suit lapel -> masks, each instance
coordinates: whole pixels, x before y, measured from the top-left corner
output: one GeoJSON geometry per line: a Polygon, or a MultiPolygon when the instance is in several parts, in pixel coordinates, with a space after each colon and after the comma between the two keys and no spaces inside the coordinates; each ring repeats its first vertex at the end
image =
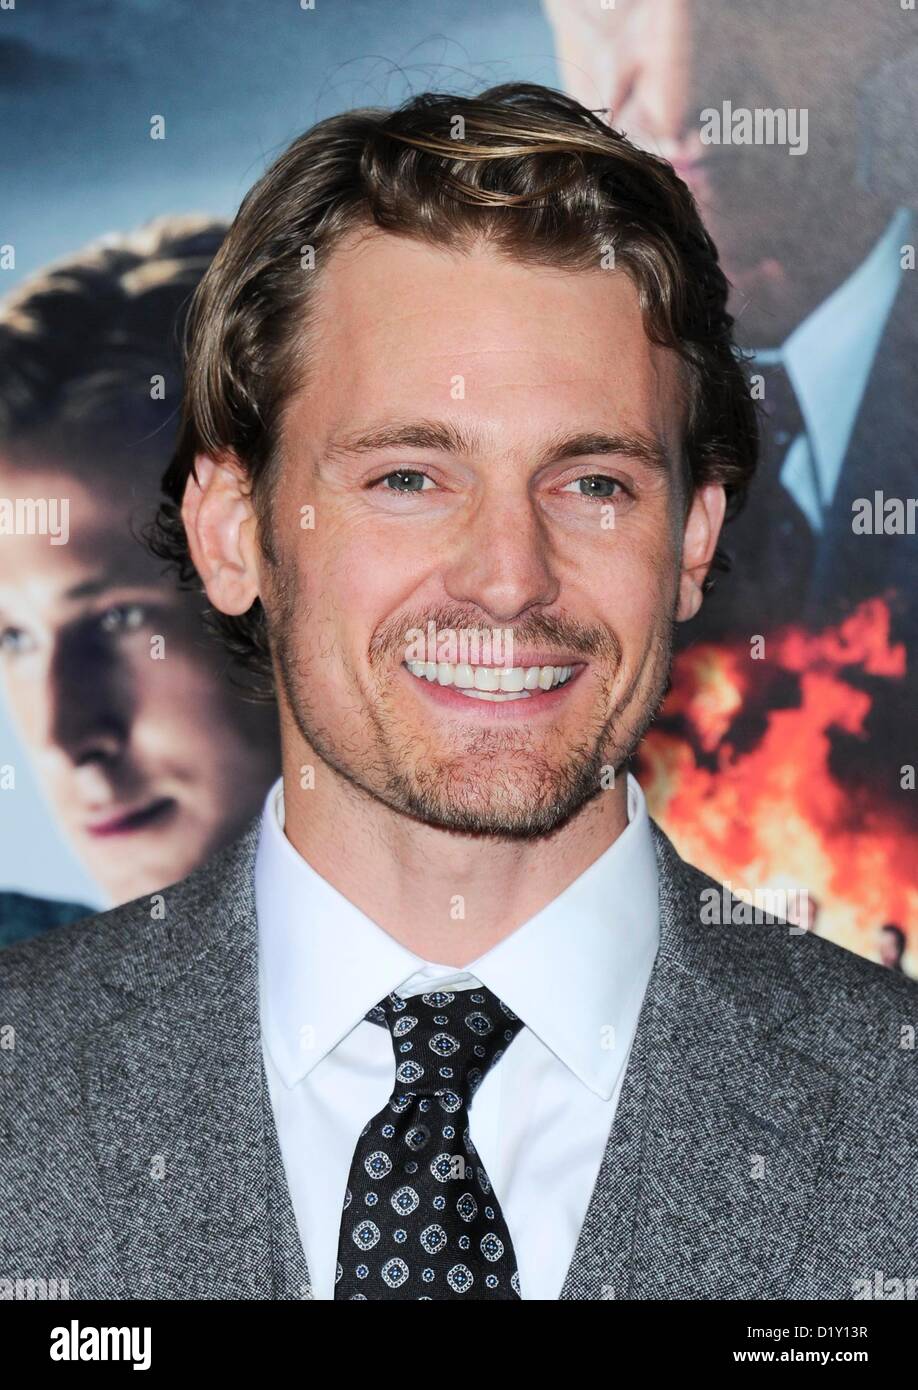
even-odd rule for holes
{"type": "Polygon", "coordinates": [[[873,499],[877,489],[888,498],[907,498],[914,495],[914,438],[916,418],[913,366],[918,346],[918,289],[912,275],[903,271],[903,283],[891,311],[882,340],[876,353],[822,535],[816,539],[816,562],[805,615],[810,623],[822,623],[840,599],[871,597],[893,587],[904,587],[912,557],[910,536],[892,533],[864,534],[854,531],[852,505],[859,498],[873,499]]]}
{"type": "Polygon", "coordinates": [[[88,1045],[81,1067],[82,1083],[109,1222],[119,1249],[126,1289],[136,1298],[268,1298],[309,1296],[307,1274],[280,1160],[262,1062],[258,1006],[257,937],[252,879],[257,823],[245,837],[192,879],[166,890],[164,922],[138,943],[137,953],[120,961],[110,981],[125,993],[125,1011],[88,1045]]]}
{"type": "Polygon", "coordinates": [[[780,926],[701,926],[699,890],[710,883],[681,861],[667,838],[655,827],[660,879],[661,944],[648,987],[611,1134],[561,1297],[566,1299],[775,1298],[786,1289],[819,1179],[826,1138],[837,1100],[837,1077],[791,1044],[793,1020],[806,1012],[806,996],[755,978],[754,932],[782,930],[780,926]],[[730,948],[730,933],[747,933],[730,948]],[[740,963],[735,989],[729,974],[740,963]]]}

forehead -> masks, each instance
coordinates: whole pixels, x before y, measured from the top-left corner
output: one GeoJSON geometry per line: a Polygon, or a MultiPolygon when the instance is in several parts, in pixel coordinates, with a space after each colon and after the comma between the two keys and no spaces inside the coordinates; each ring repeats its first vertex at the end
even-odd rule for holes
{"type": "Polygon", "coordinates": [[[123,475],[101,467],[71,468],[46,448],[12,452],[0,446],[0,497],[5,504],[32,498],[54,508],[52,515],[58,527],[66,505],[66,544],[51,544],[48,534],[3,534],[0,538],[0,606],[5,611],[13,605],[38,605],[43,608],[59,601],[72,590],[108,575],[111,584],[142,582],[157,574],[159,567],[131,532],[132,524],[147,519],[146,500],[123,475]]]}
{"type": "Polygon", "coordinates": [[[625,273],[615,270],[568,271],[508,261],[485,244],[462,254],[410,239],[377,232],[337,249],[330,258],[313,305],[310,337],[315,346],[306,385],[290,406],[289,417],[308,419],[308,434],[318,441],[345,425],[414,413],[478,417],[501,445],[575,421],[579,427],[650,427],[670,445],[677,440],[682,418],[682,374],[676,354],[651,342],[646,333],[636,288],[625,273]]]}

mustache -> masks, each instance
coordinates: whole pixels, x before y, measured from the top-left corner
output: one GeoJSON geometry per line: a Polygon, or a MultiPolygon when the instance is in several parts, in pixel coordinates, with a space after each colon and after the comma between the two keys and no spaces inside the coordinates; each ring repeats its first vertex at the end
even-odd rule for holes
{"type": "Polygon", "coordinates": [[[374,667],[400,661],[410,632],[426,632],[429,623],[434,624],[437,632],[469,632],[473,630],[510,633],[515,644],[534,646],[554,646],[575,652],[585,658],[601,658],[616,663],[621,659],[622,649],[619,639],[611,629],[594,624],[585,624],[567,614],[530,614],[516,624],[496,622],[458,607],[442,606],[432,611],[400,615],[385,622],[374,633],[369,649],[369,658],[374,667]]]}

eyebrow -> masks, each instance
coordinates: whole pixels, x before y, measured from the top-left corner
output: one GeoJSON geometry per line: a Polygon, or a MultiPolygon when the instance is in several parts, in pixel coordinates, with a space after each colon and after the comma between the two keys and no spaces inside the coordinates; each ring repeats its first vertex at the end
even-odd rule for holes
{"type": "Polygon", "coordinates": [[[91,597],[115,587],[124,586],[124,580],[113,574],[107,574],[83,581],[69,588],[62,596],[66,599],[78,599],[86,597],[91,597]]]}
{"type": "MultiPolygon", "coordinates": [[[[397,422],[344,436],[328,445],[325,452],[328,458],[356,456],[396,448],[418,448],[467,455],[484,452],[485,440],[480,431],[453,421],[422,420],[397,422]]],[[[550,437],[539,453],[539,466],[584,456],[611,455],[628,457],[644,463],[655,470],[670,472],[670,462],[667,450],[657,436],[637,430],[626,430],[612,433],[590,431],[571,434],[557,433],[550,437]]]]}
{"type": "MultiPolygon", "coordinates": [[[[157,586],[126,581],[123,576],[114,572],[82,581],[65,590],[61,597],[65,600],[77,600],[98,595],[114,589],[142,590],[157,586]]],[[[6,611],[0,604],[0,621],[7,622],[6,611]]]]}
{"type": "Polygon", "coordinates": [[[63,593],[63,599],[72,600],[94,597],[112,590],[122,590],[134,592],[157,592],[162,586],[148,576],[134,578],[116,570],[78,582],[63,593]]]}

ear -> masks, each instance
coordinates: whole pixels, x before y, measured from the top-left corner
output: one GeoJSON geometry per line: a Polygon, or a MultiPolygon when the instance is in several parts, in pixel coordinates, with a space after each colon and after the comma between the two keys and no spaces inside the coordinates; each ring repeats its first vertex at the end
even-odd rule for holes
{"type": "Polygon", "coordinates": [[[702,586],[709,570],[723,523],[726,505],[726,495],[722,484],[710,483],[696,489],[685,522],[681,569],[679,581],[679,599],[676,616],[677,621],[685,621],[695,616],[701,607],[703,597],[702,586]]]}
{"type": "Polygon", "coordinates": [[[204,454],[195,458],[195,473],[188,476],[182,503],[182,515],[192,560],[213,606],[224,614],[239,615],[247,611],[259,594],[259,577],[257,561],[257,522],[249,494],[247,474],[238,460],[231,456],[216,460],[204,454]]]}

